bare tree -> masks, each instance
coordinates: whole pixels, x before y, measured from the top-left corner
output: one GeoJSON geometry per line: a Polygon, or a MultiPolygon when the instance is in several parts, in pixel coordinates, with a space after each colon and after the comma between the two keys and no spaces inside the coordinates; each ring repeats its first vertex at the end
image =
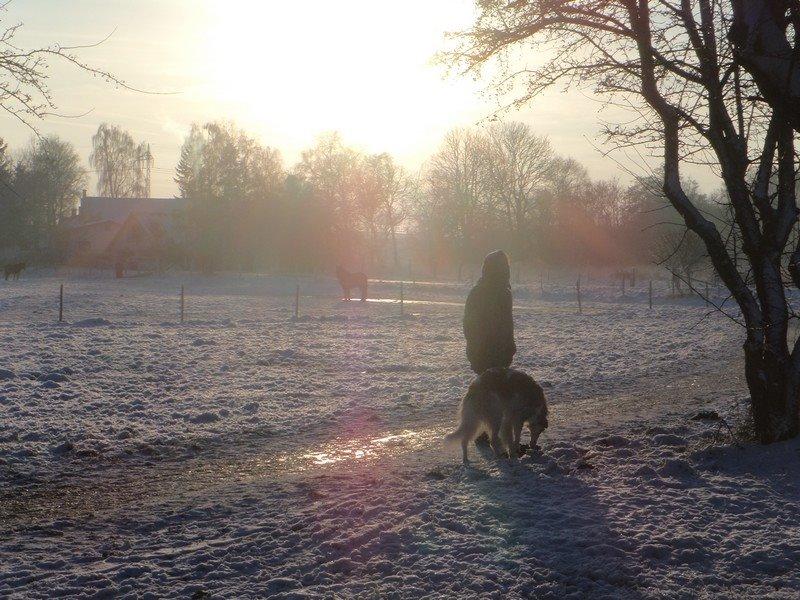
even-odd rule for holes
{"type": "Polygon", "coordinates": [[[464,129],[454,129],[447,134],[439,150],[431,159],[427,167],[425,177],[431,202],[440,206],[439,214],[443,217],[448,236],[455,246],[459,268],[459,277],[464,262],[474,258],[475,240],[478,232],[484,227],[487,216],[485,209],[486,199],[485,188],[486,182],[485,171],[487,164],[487,146],[485,138],[476,132],[464,129]]]}
{"type": "Polygon", "coordinates": [[[399,262],[397,242],[397,233],[409,216],[411,196],[414,192],[414,184],[403,168],[399,166],[389,154],[384,153],[360,158],[354,179],[356,212],[367,236],[371,260],[375,261],[387,241],[391,243],[394,267],[398,266],[399,262]]]}
{"type": "Polygon", "coordinates": [[[362,230],[365,238],[368,263],[370,269],[374,268],[380,257],[386,240],[383,229],[382,216],[389,194],[387,171],[391,158],[385,154],[379,154],[359,158],[352,174],[351,181],[353,196],[353,213],[357,221],[358,228],[362,230]]]}
{"type": "Polygon", "coordinates": [[[56,226],[72,214],[77,205],[85,182],[86,174],[78,154],[73,145],[53,135],[32,138],[29,145],[20,154],[11,179],[13,193],[18,195],[24,217],[23,223],[18,224],[29,237],[27,241],[30,245],[43,247],[50,237],[56,226]]]}
{"type": "Polygon", "coordinates": [[[358,153],[344,145],[338,133],[329,133],[319,137],[314,147],[304,151],[298,164],[295,168],[295,173],[311,186],[322,201],[326,202],[331,208],[334,221],[329,225],[333,232],[343,237],[353,235],[355,219],[353,213],[354,207],[352,179],[358,160],[358,153]]]}
{"type": "Polygon", "coordinates": [[[565,240],[565,232],[574,231],[570,226],[577,208],[581,208],[586,196],[584,191],[591,181],[585,167],[572,158],[564,158],[556,156],[552,159],[547,184],[539,199],[536,225],[533,230],[537,254],[544,262],[552,262],[557,257],[562,260],[566,257],[565,249],[566,241],[570,242],[573,254],[582,250],[574,247],[574,239],[565,240]]]}
{"type": "Polygon", "coordinates": [[[386,163],[385,177],[387,182],[387,195],[383,210],[383,221],[390,237],[392,248],[393,262],[396,269],[399,265],[399,256],[397,235],[406,225],[411,216],[413,205],[419,194],[419,188],[418,181],[412,178],[403,168],[399,166],[391,159],[386,163]]]}
{"type": "MultiPolygon", "coordinates": [[[[23,24],[17,23],[0,29],[0,108],[13,118],[25,125],[36,133],[38,121],[49,116],[70,116],[60,114],[52,92],[48,84],[49,75],[48,70],[52,64],[60,61],[101,79],[116,86],[140,92],[108,71],[94,67],[82,60],[78,54],[81,50],[97,46],[105,40],[93,44],[66,46],[55,43],[50,45],[31,48],[20,47],[15,39],[23,24]]],[[[0,2],[0,17],[4,16],[11,1],[0,2]]]]}
{"type": "Polygon", "coordinates": [[[99,195],[116,198],[147,197],[150,193],[151,170],[153,163],[153,157],[147,142],[136,143],[130,133],[117,126],[102,122],[92,140],[92,151],[89,157],[89,165],[97,171],[98,182],[97,187],[99,195]]]}
{"type": "Polygon", "coordinates": [[[418,262],[429,267],[431,275],[434,279],[438,278],[440,266],[449,258],[451,249],[447,233],[447,220],[443,204],[432,197],[427,189],[421,187],[418,194],[413,197],[411,209],[411,221],[410,226],[415,237],[415,243],[412,247],[416,250],[415,258],[418,262]]]}
{"type": "Polygon", "coordinates": [[[774,109],[782,113],[795,131],[800,132],[800,3],[796,0],[733,0],[731,4],[733,12],[733,21],[728,30],[737,64],[741,64],[752,76],[760,92],[774,109]]]}
{"type": "MultiPolygon", "coordinates": [[[[479,1],[476,24],[459,37],[460,43],[448,56],[451,61],[473,71],[498,57],[502,80],[521,83],[524,90],[515,100],[521,104],[556,83],[593,84],[596,90],[630,106],[641,117],[635,123],[606,128],[610,140],[620,146],[642,145],[663,160],[663,192],[689,228],[703,240],[713,265],[740,308],[745,331],[744,358],[755,428],[764,444],[797,436],[800,383],[800,341],[789,347],[788,333],[790,314],[784,285],[800,286],[800,246],[793,250],[788,247],[798,220],[795,185],[797,169],[791,111],[780,102],[764,103],[754,87],[773,80],[778,94],[794,95],[796,77],[781,79],[755,76],[755,83],[744,73],[739,73],[737,55],[744,60],[741,30],[733,29],[734,47],[727,36],[735,24],[751,26],[749,41],[770,30],[743,10],[744,0],[658,0],[534,0],[530,2],[479,1]],[[689,162],[702,162],[716,169],[723,179],[747,270],[743,272],[716,223],[697,208],[687,194],[681,178],[681,167],[689,162]],[[539,69],[519,68],[513,53],[546,47],[548,59],[539,69]],[[790,254],[788,274],[782,269],[785,254],[790,254]],[[747,272],[751,273],[753,286],[748,285],[747,272]]],[[[778,59],[784,67],[795,64],[767,54],[766,75],[776,75],[778,59]]],[[[787,14],[796,16],[796,1],[790,3],[787,14]]],[[[752,5],[781,5],[762,0],[752,5]]],[[[762,67],[750,62],[754,74],[762,67]]],[[[757,55],[761,50],[756,43],[752,48],[757,55]]]]}
{"type": "Polygon", "coordinates": [[[703,263],[707,256],[705,246],[700,238],[694,233],[688,230],[673,227],[661,232],[654,248],[654,258],[659,264],[663,264],[672,275],[674,284],[680,291],[680,282],[684,281],[688,286],[692,286],[693,277],[696,270],[703,263]]]}
{"type": "Polygon", "coordinates": [[[547,186],[554,164],[553,150],[548,139],[534,134],[529,125],[517,122],[495,123],[488,130],[488,154],[490,165],[486,175],[490,182],[486,192],[502,213],[508,230],[512,232],[512,257],[516,260],[530,258],[531,249],[529,236],[540,196],[547,186]]]}
{"type": "Polygon", "coordinates": [[[624,224],[630,214],[627,204],[627,190],[620,185],[618,180],[614,179],[593,181],[586,186],[585,191],[591,210],[592,215],[597,223],[605,225],[610,228],[618,228],[624,224]]]}

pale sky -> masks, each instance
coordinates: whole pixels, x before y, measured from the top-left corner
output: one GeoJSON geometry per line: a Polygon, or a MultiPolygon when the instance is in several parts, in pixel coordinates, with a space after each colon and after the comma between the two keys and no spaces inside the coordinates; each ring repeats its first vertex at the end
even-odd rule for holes
{"type": "MultiPolygon", "coordinates": [[[[69,0],[13,0],[2,16],[3,24],[25,23],[15,42],[22,47],[55,43],[70,45],[95,42],[114,32],[101,46],[80,52],[88,63],[111,71],[130,84],[140,88],[173,93],[169,95],[145,95],[117,89],[64,64],[52,63],[50,86],[62,114],[91,113],[77,118],[51,117],[38,125],[42,133],[55,133],[75,144],[84,161],[88,161],[91,135],[104,120],[125,127],[139,141],[149,141],[155,158],[152,195],[170,196],[178,192],[173,177],[181,142],[193,121],[232,120],[263,142],[280,150],[288,168],[321,132],[338,130],[347,144],[366,152],[388,152],[414,171],[434,152],[448,128],[478,124],[497,108],[495,101],[480,93],[484,83],[461,79],[444,79],[444,72],[429,60],[443,45],[443,33],[470,24],[473,2],[466,0],[338,0],[69,0]]],[[[589,93],[552,91],[520,112],[505,116],[530,123],[536,133],[548,135],[557,153],[582,161],[593,177],[631,177],[592,146],[599,144],[599,104],[589,93]]],[[[14,149],[26,143],[32,133],[5,115],[1,134],[14,149]]],[[[690,173],[709,189],[715,184],[710,174],[699,171],[690,173]]],[[[629,168],[636,168],[622,156],[615,157],[629,168]]]]}

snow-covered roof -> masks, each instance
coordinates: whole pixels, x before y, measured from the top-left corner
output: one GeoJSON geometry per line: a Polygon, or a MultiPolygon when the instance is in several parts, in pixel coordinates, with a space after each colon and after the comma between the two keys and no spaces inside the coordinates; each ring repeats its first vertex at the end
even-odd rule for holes
{"type": "Polygon", "coordinates": [[[86,196],[81,199],[80,211],[79,215],[82,220],[86,219],[94,221],[101,220],[111,220],[121,223],[125,221],[131,213],[147,214],[152,213],[170,214],[181,210],[186,206],[187,200],[183,198],[118,198],[86,196]]]}
{"type": "Polygon", "coordinates": [[[116,226],[114,227],[119,227],[120,223],[111,219],[107,219],[86,221],[82,221],[72,218],[63,223],[63,226],[67,229],[75,232],[89,230],[94,228],[116,226]]]}

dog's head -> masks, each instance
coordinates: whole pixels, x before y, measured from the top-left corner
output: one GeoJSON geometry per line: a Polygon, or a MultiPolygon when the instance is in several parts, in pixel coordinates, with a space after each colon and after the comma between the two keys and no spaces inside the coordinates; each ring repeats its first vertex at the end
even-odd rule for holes
{"type": "Polygon", "coordinates": [[[548,410],[546,400],[542,389],[531,377],[524,375],[517,385],[518,393],[522,395],[526,416],[525,421],[533,434],[534,430],[542,431],[548,427],[548,410]]]}

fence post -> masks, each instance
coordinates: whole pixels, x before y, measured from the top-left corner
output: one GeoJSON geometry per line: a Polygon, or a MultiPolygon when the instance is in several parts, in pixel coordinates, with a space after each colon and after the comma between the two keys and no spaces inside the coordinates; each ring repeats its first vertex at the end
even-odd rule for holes
{"type": "Polygon", "coordinates": [[[577,289],[577,298],[578,304],[579,314],[582,314],[582,306],[581,291],[581,287],[580,276],[578,276],[576,287],[577,289]]]}
{"type": "Polygon", "coordinates": [[[182,284],[180,294],[180,323],[184,323],[185,303],[185,288],[182,284]]]}
{"type": "Polygon", "coordinates": [[[622,296],[624,297],[626,294],[625,286],[626,274],[623,270],[621,273],[621,286],[622,296]]]}
{"type": "Polygon", "coordinates": [[[650,280],[649,283],[649,308],[652,309],[653,305],[653,291],[652,280],[650,280]]]}
{"type": "Polygon", "coordinates": [[[63,305],[64,291],[64,287],[63,282],[61,285],[60,283],[59,304],[59,322],[63,322],[63,305]]]}
{"type": "Polygon", "coordinates": [[[401,281],[400,284],[400,313],[402,317],[404,314],[404,290],[403,281],[401,281]]]}
{"type": "Polygon", "coordinates": [[[299,284],[296,284],[295,296],[294,309],[294,318],[297,319],[299,318],[299,304],[300,292],[300,288],[299,284]]]}
{"type": "Polygon", "coordinates": [[[540,284],[540,292],[542,297],[544,297],[543,277],[543,273],[541,270],[539,274],[540,284]]]}

